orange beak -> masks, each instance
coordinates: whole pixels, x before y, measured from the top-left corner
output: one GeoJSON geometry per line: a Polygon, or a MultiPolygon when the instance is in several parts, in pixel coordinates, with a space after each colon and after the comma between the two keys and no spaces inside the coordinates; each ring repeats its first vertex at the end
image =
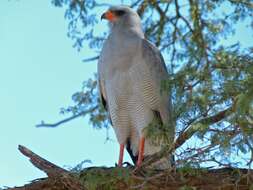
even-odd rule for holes
{"type": "Polygon", "coordinates": [[[117,18],[115,14],[111,11],[106,11],[108,12],[103,13],[101,17],[101,19],[106,19],[112,22],[114,22],[117,18]]]}

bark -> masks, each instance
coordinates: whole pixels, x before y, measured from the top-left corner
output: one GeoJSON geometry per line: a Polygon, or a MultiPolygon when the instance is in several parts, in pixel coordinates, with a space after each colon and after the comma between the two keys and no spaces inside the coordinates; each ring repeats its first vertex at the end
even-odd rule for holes
{"type": "Polygon", "coordinates": [[[253,188],[253,171],[245,169],[231,168],[214,169],[210,170],[206,169],[181,168],[175,169],[176,168],[164,171],[159,171],[143,168],[139,168],[137,169],[131,165],[123,168],[115,167],[110,168],[102,167],[96,167],[86,168],[78,172],[70,172],[44,159],[23,146],[19,146],[19,150],[26,156],[28,157],[33,165],[46,173],[49,177],[35,180],[30,183],[20,187],[9,188],[8,190],[122,190],[131,189],[170,190],[174,190],[178,189],[183,190],[197,189],[210,190],[231,190],[235,189],[240,190],[248,190],[253,188]]]}

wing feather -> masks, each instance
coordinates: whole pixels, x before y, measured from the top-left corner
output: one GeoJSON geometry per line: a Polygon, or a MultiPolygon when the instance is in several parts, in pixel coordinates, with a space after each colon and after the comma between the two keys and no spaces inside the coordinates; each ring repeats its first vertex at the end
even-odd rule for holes
{"type": "Polygon", "coordinates": [[[99,59],[98,68],[98,77],[97,81],[98,81],[99,94],[101,102],[103,106],[107,112],[108,114],[108,118],[112,126],[112,120],[109,112],[107,100],[107,96],[106,94],[104,81],[101,73],[101,67],[100,69],[101,62],[100,64],[101,60],[102,59],[99,59]]]}
{"type": "Polygon", "coordinates": [[[144,60],[144,62],[147,67],[148,68],[152,83],[153,84],[155,93],[159,100],[158,110],[152,110],[154,111],[158,111],[161,117],[157,119],[161,119],[164,124],[168,122],[169,122],[170,116],[171,103],[170,102],[170,95],[168,91],[164,89],[163,89],[162,85],[165,80],[168,80],[168,72],[163,57],[160,52],[155,46],[145,39],[143,39],[142,44],[142,52],[144,60]]]}
{"type": "Polygon", "coordinates": [[[155,69],[155,70],[160,72],[156,73],[157,77],[155,78],[158,80],[162,77],[168,77],[167,66],[166,68],[165,62],[162,55],[158,49],[157,47],[156,47],[151,43],[145,39],[143,39],[142,43],[143,55],[145,55],[144,58],[145,59],[148,66],[152,69],[156,68],[155,69]],[[160,75],[161,73],[162,75],[162,76],[160,75]]]}
{"type": "Polygon", "coordinates": [[[98,77],[98,81],[99,93],[101,102],[105,109],[108,110],[107,107],[106,97],[104,89],[104,84],[102,84],[102,82],[98,77]]]}

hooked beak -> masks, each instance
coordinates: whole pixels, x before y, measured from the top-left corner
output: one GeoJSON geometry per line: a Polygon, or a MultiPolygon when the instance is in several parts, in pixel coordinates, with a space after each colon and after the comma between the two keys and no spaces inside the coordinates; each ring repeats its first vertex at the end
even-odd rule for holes
{"type": "Polygon", "coordinates": [[[112,22],[116,20],[117,18],[115,14],[111,11],[110,10],[106,12],[101,15],[101,20],[104,19],[108,20],[112,22]]]}

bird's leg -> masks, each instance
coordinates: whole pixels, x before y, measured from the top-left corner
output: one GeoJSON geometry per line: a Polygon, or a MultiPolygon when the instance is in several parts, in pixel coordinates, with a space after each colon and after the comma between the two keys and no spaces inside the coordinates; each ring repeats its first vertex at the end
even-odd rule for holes
{"type": "Polygon", "coordinates": [[[143,159],[144,157],[144,150],[145,138],[143,137],[141,137],[139,144],[139,149],[138,156],[137,167],[140,167],[143,159]]]}
{"type": "Polygon", "coordinates": [[[120,150],[118,164],[119,167],[122,167],[124,152],[124,144],[120,144],[120,150]]]}

